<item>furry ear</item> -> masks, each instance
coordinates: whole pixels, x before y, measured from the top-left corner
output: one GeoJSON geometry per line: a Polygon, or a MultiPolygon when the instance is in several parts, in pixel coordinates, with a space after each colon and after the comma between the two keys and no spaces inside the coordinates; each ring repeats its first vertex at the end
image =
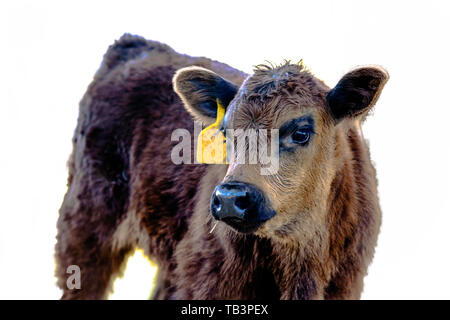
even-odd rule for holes
{"type": "Polygon", "coordinates": [[[344,75],[338,83],[327,95],[327,102],[329,110],[335,119],[339,121],[346,117],[350,117],[354,118],[367,113],[375,103],[389,77],[388,73],[383,68],[375,66],[367,66],[358,68],[344,75]]]}
{"type": "Polygon", "coordinates": [[[217,98],[226,109],[238,90],[238,86],[221,77],[212,71],[199,67],[194,66],[181,69],[177,71],[173,79],[173,84],[175,92],[179,95],[189,113],[206,124],[213,123],[216,117],[217,111],[217,98]]]}

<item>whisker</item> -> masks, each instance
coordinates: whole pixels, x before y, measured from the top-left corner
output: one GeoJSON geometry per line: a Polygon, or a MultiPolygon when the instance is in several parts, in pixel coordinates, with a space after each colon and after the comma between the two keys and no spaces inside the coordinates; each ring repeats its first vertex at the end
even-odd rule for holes
{"type": "Polygon", "coordinates": [[[218,224],[217,220],[209,233],[212,233],[217,225],[218,224]]]}

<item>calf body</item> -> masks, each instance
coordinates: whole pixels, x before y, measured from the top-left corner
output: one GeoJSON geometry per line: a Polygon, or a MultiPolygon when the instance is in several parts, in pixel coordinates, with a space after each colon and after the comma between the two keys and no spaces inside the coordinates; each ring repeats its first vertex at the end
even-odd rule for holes
{"type": "Polygon", "coordinates": [[[107,296],[115,276],[121,273],[127,255],[139,246],[159,267],[153,299],[344,299],[359,298],[368,266],[373,256],[381,219],[375,174],[359,124],[376,99],[388,75],[379,69],[351,72],[332,90],[299,65],[286,65],[274,68],[260,66],[251,77],[226,65],[206,59],[180,55],[165,45],[126,34],[109,49],[100,68],[80,104],[80,113],[73,141],[73,152],[69,161],[68,190],[60,211],[56,249],[57,275],[64,299],[101,299],[107,296]],[[311,141],[298,148],[295,140],[281,137],[280,166],[278,174],[259,178],[252,165],[228,164],[215,165],[195,164],[175,165],[171,159],[171,150],[179,142],[171,140],[172,131],[181,127],[193,133],[194,123],[191,115],[207,124],[213,122],[215,114],[210,101],[221,100],[227,108],[226,120],[229,127],[282,128],[285,123],[308,116],[314,124],[311,141]],[[211,215],[211,196],[217,187],[226,184],[244,184],[258,191],[275,215],[251,232],[243,232],[238,227],[211,215]],[[66,269],[71,264],[81,268],[81,289],[68,289],[66,269]],[[346,91],[350,83],[356,83],[355,93],[346,91]],[[343,104],[349,99],[353,99],[349,106],[343,104]],[[362,90],[362,97],[353,98],[362,90]],[[193,65],[201,67],[182,69],[193,65]]]}

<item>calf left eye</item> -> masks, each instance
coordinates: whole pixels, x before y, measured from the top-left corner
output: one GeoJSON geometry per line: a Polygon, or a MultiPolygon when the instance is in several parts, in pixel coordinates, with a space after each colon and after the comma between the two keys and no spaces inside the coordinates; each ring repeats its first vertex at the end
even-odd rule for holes
{"type": "Polygon", "coordinates": [[[299,129],[293,133],[291,137],[293,143],[304,145],[309,141],[310,137],[310,132],[303,129],[299,129]]]}

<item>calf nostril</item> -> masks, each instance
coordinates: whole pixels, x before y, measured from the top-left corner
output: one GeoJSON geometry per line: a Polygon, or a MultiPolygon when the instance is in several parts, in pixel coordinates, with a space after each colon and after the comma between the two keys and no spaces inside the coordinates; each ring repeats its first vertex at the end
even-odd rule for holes
{"type": "Polygon", "coordinates": [[[243,196],[237,197],[234,204],[235,206],[236,207],[241,210],[244,210],[249,207],[250,203],[250,198],[248,193],[247,193],[243,196]]]}
{"type": "Polygon", "coordinates": [[[220,210],[221,205],[220,201],[216,195],[213,200],[213,205],[215,206],[216,210],[220,210]]]}

